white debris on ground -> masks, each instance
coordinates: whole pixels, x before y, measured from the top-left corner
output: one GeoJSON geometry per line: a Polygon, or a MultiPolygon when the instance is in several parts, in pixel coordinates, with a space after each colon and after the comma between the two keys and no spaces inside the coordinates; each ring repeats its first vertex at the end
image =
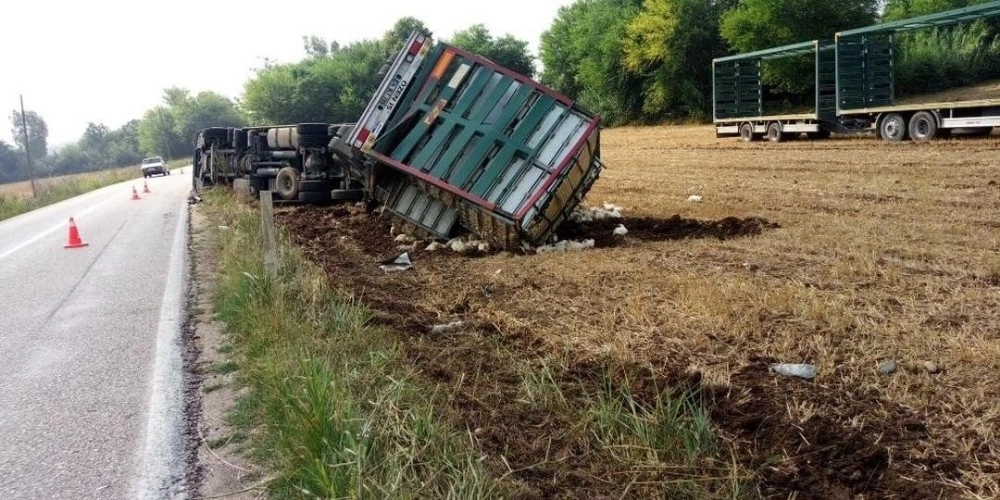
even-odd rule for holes
{"type": "Polygon", "coordinates": [[[595,247],[595,240],[591,239],[587,239],[582,241],[566,240],[561,240],[552,244],[535,248],[535,252],[539,254],[546,253],[559,253],[584,250],[595,247]]]}
{"type": "Polygon", "coordinates": [[[401,233],[394,238],[394,241],[399,243],[408,244],[412,243],[416,241],[413,237],[405,233],[401,233]]]}
{"type": "Polygon", "coordinates": [[[466,240],[461,237],[455,237],[443,245],[448,248],[457,253],[465,253],[471,251],[488,252],[490,248],[489,243],[484,241],[471,239],[472,240],[466,240]]]}
{"type": "Polygon", "coordinates": [[[435,241],[433,241],[425,247],[425,251],[430,252],[436,251],[438,250],[446,247],[446,245],[442,243],[435,241]]]}
{"type": "Polygon", "coordinates": [[[628,232],[627,228],[622,224],[618,224],[613,231],[613,234],[619,236],[623,236],[627,234],[628,232]]]}
{"type": "Polygon", "coordinates": [[[576,223],[598,221],[611,218],[618,219],[622,218],[622,208],[618,206],[605,202],[601,207],[586,207],[581,205],[577,206],[570,215],[569,220],[576,223]]]}
{"type": "Polygon", "coordinates": [[[701,195],[692,194],[687,198],[687,202],[698,203],[702,202],[702,198],[703,199],[701,195]]]}
{"type": "Polygon", "coordinates": [[[380,263],[379,267],[387,273],[392,272],[404,271],[412,268],[412,263],[409,257],[408,253],[404,253],[394,258],[384,261],[380,263]]]}
{"type": "Polygon", "coordinates": [[[441,324],[435,325],[431,328],[430,333],[436,334],[449,333],[457,330],[461,328],[464,324],[464,322],[460,320],[452,322],[445,324],[441,324]]]}

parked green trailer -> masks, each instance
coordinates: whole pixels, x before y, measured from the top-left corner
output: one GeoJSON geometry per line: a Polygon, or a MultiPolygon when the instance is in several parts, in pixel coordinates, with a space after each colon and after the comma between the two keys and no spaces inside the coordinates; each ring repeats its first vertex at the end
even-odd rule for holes
{"type": "Polygon", "coordinates": [[[895,65],[896,38],[899,33],[922,29],[941,28],[1000,16],[1000,0],[898,21],[838,32],[829,40],[810,41],[761,51],[718,58],[713,61],[713,115],[717,136],[738,136],[746,142],[764,137],[776,142],[805,131],[812,138],[826,137],[832,132],[843,134],[872,133],[885,140],[897,141],[909,138],[920,141],[930,140],[944,131],[955,129],[975,129],[984,133],[1000,125],[1000,99],[977,96],[973,99],[951,100],[918,99],[904,104],[897,101],[895,65]],[[766,113],[764,99],[763,65],[768,61],[811,54],[815,64],[813,108],[806,113],[766,113]]]}

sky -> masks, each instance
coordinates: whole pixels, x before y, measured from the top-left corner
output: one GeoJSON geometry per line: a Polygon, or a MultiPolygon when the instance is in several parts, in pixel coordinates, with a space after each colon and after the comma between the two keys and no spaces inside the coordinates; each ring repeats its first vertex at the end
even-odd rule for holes
{"type": "Polygon", "coordinates": [[[159,2],[107,0],[0,0],[0,139],[12,144],[9,120],[10,110],[19,108],[19,96],[23,94],[26,109],[36,111],[48,124],[50,147],[77,142],[89,122],[103,123],[113,130],[162,102],[162,90],[175,85],[196,93],[207,90],[238,99],[245,83],[266,58],[278,62],[296,62],[304,56],[302,36],[311,35],[337,41],[343,46],[359,40],[380,38],[399,19],[410,15],[422,21],[440,40],[477,23],[483,23],[494,37],[510,34],[529,43],[529,51],[536,57],[540,35],[549,28],[561,6],[573,4],[573,0],[507,0],[500,2],[467,2],[434,0],[324,1],[316,0],[256,1],[168,0],[159,2]]]}

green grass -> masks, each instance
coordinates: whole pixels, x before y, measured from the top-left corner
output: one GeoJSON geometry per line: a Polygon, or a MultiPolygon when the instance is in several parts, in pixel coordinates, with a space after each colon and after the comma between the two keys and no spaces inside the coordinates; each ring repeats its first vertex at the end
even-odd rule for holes
{"type": "Polygon", "coordinates": [[[10,192],[0,192],[0,221],[9,218],[110,185],[132,179],[139,175],[136,167],[126,167],[58,178],[36,180],[37,196],[32,197],[29,189],[28,193],[10,192]]]}
{"type": "Polygon", "coordinates": [[[436,412],[437,396],[422,389],[411,369],[405,366],[391,334],[369,326],[370,313],[331,292],[322,271],[313,267],[282,240],[279,279],[272,281],[264,276],[259,256],[247,248],[260,248],[259,216],[223,192],[208,192],[203,205],[219,223],[227,226],[219,249],[220,277],[216,299],[218,316],[226,323],[239,368],[237,378],[249,391],[229,416],[229,421],[252,440],[253,458],[274,473],[268,485],[271,498],[420,498],[429,497],[478,498],[496,496],[497,484],[484,470],[464,434],[453,432],[436,412]]]}

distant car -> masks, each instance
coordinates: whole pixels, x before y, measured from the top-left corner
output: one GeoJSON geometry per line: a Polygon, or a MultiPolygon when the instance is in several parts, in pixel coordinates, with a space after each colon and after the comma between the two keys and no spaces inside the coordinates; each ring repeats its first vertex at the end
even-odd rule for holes
{"type": "Polygon", "coordinates": [[[170,171],[166,162],[159,156],[152,156],[154,157],[149,157],[142,160],[141,169],[143,176],[147,178],[157,174],[162,175],[170,175],[170,171]]]}

